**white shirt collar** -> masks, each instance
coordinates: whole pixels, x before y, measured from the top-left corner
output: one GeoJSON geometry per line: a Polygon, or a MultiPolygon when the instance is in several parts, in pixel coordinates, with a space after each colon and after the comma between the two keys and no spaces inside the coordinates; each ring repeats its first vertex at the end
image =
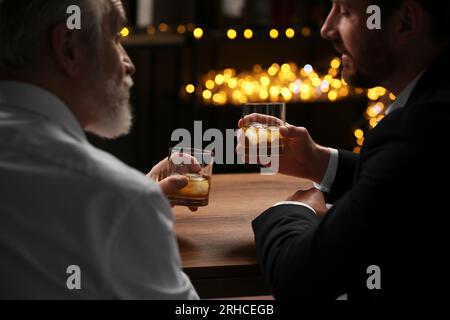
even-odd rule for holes
{"type": "Polygon", "coordinates": [[[423,75],[426,71],[427,70],[424,70],[413,80],[410,83],[398,96],[394,102],[388,107],[385,113],[387,115],[392,112],[405,106],[407,103],[417,84],[423,75]]]}
{"type": "Polygon", "coordinates": [[[86,140],[86,137],[78,121],[68,107],[57,97],[55,95],[44,89],[27,83],[14,81],[0,81],[0,105],[13,106],[32,113],[38,114],[48,119],[61,125],[70,133],[80,140],[86,140]]]}

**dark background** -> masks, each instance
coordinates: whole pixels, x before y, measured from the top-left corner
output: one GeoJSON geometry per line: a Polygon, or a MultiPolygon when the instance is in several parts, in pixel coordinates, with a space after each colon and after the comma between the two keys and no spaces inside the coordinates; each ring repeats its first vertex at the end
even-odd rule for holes
{"type": "MultiPolygon", "coordinates": [[[[222,12],[221,1],[193,0],[178,1],[170,0],[155,0],[154,24],[167,23],[172,30],[178,25],[192,23],[203,28],[205,35],[201,40],[195,40],[190,33],[179,35],[174,32],[159,33],[155,36],[148,36],[149,40],[141,44],[123,43],[136,67],[135,85],[132,91],[132,103],[135,119],[133,129],[128,136],[112,141],[89,137],[93,144],[113,154],[129,165],[145,173],[160,160],[167,156],[168,148],[178,143],[170,141],[172,132],[178,128],[186,128],[192,132],[194,121],[203,120],[203,132],[209,128],[226,129],[235,129],[241,114],[240,106],[207,106],[194,96],[181,97],[186,83],[197,84],[207,71],[234,68],[239,72],[251,69],[256,63],[266,68],[274,63],[296,62],[300,67],[308,63],[320,72],[328,70],[330,60],[336,55],[331,44],[321,38],[319,32],[330,5],[330,1],[310,0],[301,1],[285,0],[247,0],[242,16],[235,18],[226,17],[222,12]],[[271,27],[283,28],[293,27],[297,30],[307,26],[313,31],[310,37],[297,36],[293,39],[280,38],[275,40],[268,38],[267,33],[271,27]],[[225,30],[231,27],[240,30],[250,27],[256,32],[253,40],[237,39],[230,42],[225,36],[225,30]]],[[[316,142],[332,147],[352,150],[354,146],[353,128],[361,119],[368,102],[363,99],[350,98],[336,102],[304,103],[291,103],[287,105],[287,119],[289,123],[306,127],[316,142]]],[[[248,172],[257,170],[256,166],[232,165],[215,165],[214,172],[248,172]]],[[[136,9],[136,0],[124,1],[131,26],[135,25],[136,9]]],[[[134,34],[145,33],[145,30],[132,29],[134,34]]]]}

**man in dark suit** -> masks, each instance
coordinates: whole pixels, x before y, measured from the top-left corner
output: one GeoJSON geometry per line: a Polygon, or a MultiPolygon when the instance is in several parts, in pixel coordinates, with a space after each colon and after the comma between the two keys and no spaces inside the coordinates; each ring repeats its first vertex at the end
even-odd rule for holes
{"type": "Polygon", "coordinates": [[[450,119],[450,60],[447,31],[442,28],[448,24],[448,2],[427,2],[419,0],[381,0],[369,2],[365,0],[334,0],[332,9],[322,29],[322,37],[332,41],[342,56],[344,78],[351,84],[368,88],[378,85],[386,87],[397,95],[397,100],[386,112],[386,116],[366,137],[360,155],[341,150],[333,150],[316,144],[305,129],[288,125],[280,130],[286,138],[286,152],[280,159],[280,172],[313,180],[318,184],[314,189],[297,192],[286,201],[267,210],[253,222],[258,258],[263,274],[276,299],[334,299],[343,294],[348,294],[349,299],[424,298],[448,297],[450,290],[450,265],[448,255],[450,247],[448,196],[448,156],[444,155],[449,136],[447,129],[450,119]],[[382,16],[382,29],[370,30],[367,26],[367,7],[372,4],[380,5],[382,16]],[[334,204],[328,211],[326,203],[334,204]]]}

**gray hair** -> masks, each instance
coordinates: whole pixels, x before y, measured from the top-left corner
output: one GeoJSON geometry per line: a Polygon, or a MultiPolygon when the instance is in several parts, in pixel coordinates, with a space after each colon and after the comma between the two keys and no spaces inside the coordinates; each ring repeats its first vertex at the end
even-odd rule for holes
{"type": "Polygon", "coordinates": [[[105,1],[95,0],[0,0],[0,70],[31,68],[37,67],[42,60],[45,49],[49,44],[49,31],[51,27],[68,19],[67,8],[72,5],[77,5],[81,8],[82,18],[81,32],[88,47],[96,47],[101,34],[102,13],[106,10],[105,1]]]}

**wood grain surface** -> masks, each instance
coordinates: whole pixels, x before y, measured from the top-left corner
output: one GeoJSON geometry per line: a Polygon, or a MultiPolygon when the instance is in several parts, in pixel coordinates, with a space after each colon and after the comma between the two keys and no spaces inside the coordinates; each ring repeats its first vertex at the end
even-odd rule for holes
{"type": "Polygon", "coordinates": [[[281,175],[267,176],[256,174],[224,174],[213,175],[208,207],[199,208],[198,212],[192,212],[184,207],[174,207],[175,230],[180,250],[184,270],[188,274],[202,298],[267,294],[268,292],[261,278],[255,255],[254,235],[251,226],[251,221],[266,209],[278,202],[282,201],[299,189],[309,189],[312,185],[310,181],[281,175]]]}

